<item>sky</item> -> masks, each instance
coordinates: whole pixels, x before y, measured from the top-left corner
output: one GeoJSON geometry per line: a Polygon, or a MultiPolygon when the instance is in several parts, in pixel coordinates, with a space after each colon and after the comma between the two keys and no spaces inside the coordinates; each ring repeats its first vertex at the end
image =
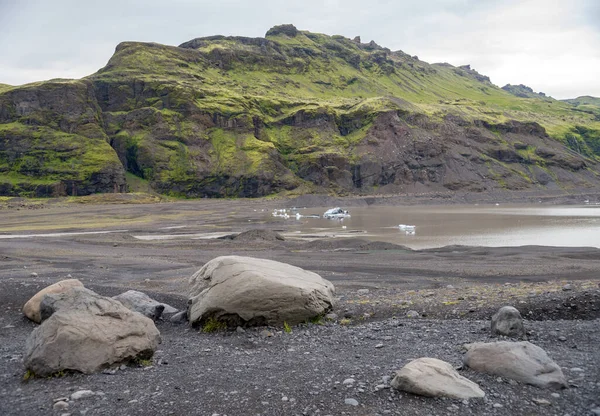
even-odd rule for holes
{"type": "Polygon", "coordinates": [[[469,64],[497,85],[524,84],[559,99],[588,95],[600,96],[600,0],[282,0],[160,0],[107,0],[97,1],[75,0],[0,0],[0,82],[13,85],[54,78],[79,78],[95,72],[106,64],[120,41],[149,41],[176,46],[193,38],[218,34],[256,37],[263,36],[269,28],[277,24],[292,23],[300,30],[353,37],[359,35],[363,42],[375,41],[382,46],[414,55],[427,62],[445,62],[455,65],[469,64]]]}

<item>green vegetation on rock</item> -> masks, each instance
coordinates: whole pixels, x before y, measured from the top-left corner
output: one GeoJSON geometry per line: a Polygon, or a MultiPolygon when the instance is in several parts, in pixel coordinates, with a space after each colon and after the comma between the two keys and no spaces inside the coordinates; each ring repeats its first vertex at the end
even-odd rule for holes
{"type": "Polygon", "coordinates": [[[600,105],[592,96],[563,102],[535,93],[524,85],[499,88],[467,65],[428,64],[401,51],[391,51],[374,43],[301,31],[290,25],[272,27],[264,38],[211,36],[192,40],[177,47],[137,42],[121,42],[106,67],[81,80],[55,80],[16,87],[0,84],[0,194],[27,194],[44,195],[124,191],[126,172],[160,193],[176,196],[199,197],[263,196],[279,192],[396,192],[445,189],[475,191],[498,188],[519,189],[550,184],[594,186],[600,154],[600,105]]]}

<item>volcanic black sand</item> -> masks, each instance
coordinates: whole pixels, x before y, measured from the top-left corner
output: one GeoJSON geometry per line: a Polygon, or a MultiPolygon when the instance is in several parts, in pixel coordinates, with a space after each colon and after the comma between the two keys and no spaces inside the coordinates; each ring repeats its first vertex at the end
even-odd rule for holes
{"type": "MultiPolygon", "coordinates": [[[[453,247],[415,251],[399,246],[350,238],[335,240],[279,240],[267,231],[234,238],[230,236],[250,229],[286,231],[281,223],[265,221],[265,214],[274,208],[299,203],[285,200],[210,200],[145,204],[68,204],[53,200],[40,205],[14,199],[0,208],[0,235],[119,231],[115,233],[43,236],[0,240],[0,414],[116,414],[281,415],[470,414],[585,415],[600,407],[600,249],[588,248],[515,247],[511,248],[453,247]],[[276,327],[209,333],[166,322],[157,322],[163,340],[151,366],[132,366],[91,376],[77,375],[23,381],[25,370],[21,361],[25,340],[35,325],[21,315],[22,305],[41,288],[71,275],[102,295],[112,295],[131,289],[141,290],[176,307],[186,308],[187,278],[212,257],[234,254],[266,258],[289,263],[315,272],[334,282],[339,300],[335,320],[297,326],[289,334],[276,327]],[[427,355],[460,365],[463,343],[490,340],[489,318],[498,307],[508,304],[515,306],[525,318],[529,340],[543,348],[562,368],[572,387],[556,393],[465,370],[460,373],[478,383],[486,393],[486,399],[463,401],[423,398],[389,389],[383,380],[412,359],[427,355]],[[101,394],[71,402],[68,410],[53,411],[53,400],[85,388],[101,394]],[[176,234],[222,235],[230,238],[142,240],[136,237],[176,234]],[[420,318],[406,318],[408,310],[418,311],[420,318]],[[357,400],[358,406],[345,404],[347,397],[357,400]],[[357,381],[346,387],[342,382],[350,377],[357,381]]],[[[325,197],[303,197],[302,205],[322,206],[337,202],[325,197]]],[[[400,203],[395,199],[358,199],[344,200],[347,205],[369,203],[400,203]]],[[[550,201],[563,203],[567,197],[553,196],[550,201]]]]}

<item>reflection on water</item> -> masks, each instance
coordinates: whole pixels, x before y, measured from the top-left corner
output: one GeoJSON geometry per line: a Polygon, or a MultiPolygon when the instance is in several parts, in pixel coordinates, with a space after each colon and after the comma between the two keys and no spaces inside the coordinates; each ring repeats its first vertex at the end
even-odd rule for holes
{"type": "MultiPolygon", "coordinates": [[[[428,248],[450,245],[510,246],[533,245],[564,246],[585,246],[600,247],[600,206],[533,206],[529,205],[507,206],[472,205],[462,206],[355,207],[350,209],[351,217],[342,221],[311,218],[290,219],[284,220],[275,217],[272,221],[280,221],[291,229],[307,233],[361,230],[366,232],[362,237],[374,240],[391,242],[408,246],[412,248],[428,248]],[[398,227],[402,224],[416,226],[415,234],[411,235],[398,227]]],[[[298,210],[302,215],[321,214],[329,207],[298,210]]]]}

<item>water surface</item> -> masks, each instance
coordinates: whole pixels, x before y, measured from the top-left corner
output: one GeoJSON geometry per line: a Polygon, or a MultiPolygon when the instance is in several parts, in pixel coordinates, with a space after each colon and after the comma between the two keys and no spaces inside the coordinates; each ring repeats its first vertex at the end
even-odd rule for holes
{"type": "MultiPolygon", "coordinates": [[[[575,206],[495,205],[461,206],[381,206],[348,208],[352,216],[342,221],[311,218],[273,218],[269,221],[279,222],[301,234],[330,233],[339,237],[351,234],[372,240],[386,241],[404,245],[414,248],[428,248],[450,245],[507,246],[536,245],[557,246],[579,246],[600,247],[600,206],[594,205],[575,206]],[[398,228],[399,224],[416,225],[416,231],[413,236],[398,228]]],[[[330,207],[298,209],[301,215],[321,214],[330,207]]]]}

